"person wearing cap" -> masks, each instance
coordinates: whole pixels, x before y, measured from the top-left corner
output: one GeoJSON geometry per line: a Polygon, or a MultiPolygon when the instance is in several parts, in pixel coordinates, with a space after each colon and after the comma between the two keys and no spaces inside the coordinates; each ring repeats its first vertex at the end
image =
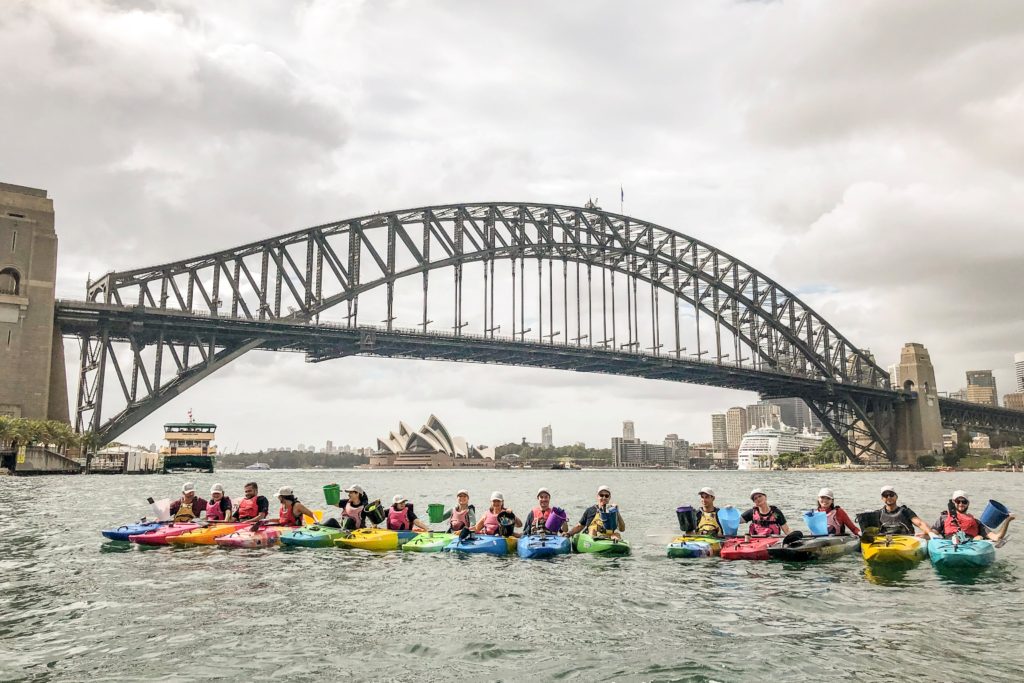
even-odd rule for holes
{"type": "Polygon", "coordinates": [[[513,535],[512,529],[522,527],[523,523],[512,511],[504,506],[504,495],[498,491],[494,491],[491,496],[491,505],[478,522],[472,528],[473,532],[489,535],[503,535],[508,536],[513,535]]]}
{"type": "Polygon", "coordinates": [[[780,509],[773,505],[769,505],[765,492],[756,487],[750,494],[751,501],[755,504],[741,515],[741,519],[748,524],[747,534],[753,536],[775,536],[791,533],[784,515],[780,509]]]}
{"type": "Polygon", "coordinates": [[[474,527],[477,522],[475,515],[475,507],[469,503],[470,498],[468,490],[462,489],[456,493],[457,504],[452,508],[445,511],[442,520],[450,520],[449,524],[448,533],[458,533],[465,529],[474,527]]]}
{"type": "Polygon", "coordinates": [[[398,493],[393,498],[393,502],[388,511],[388,516],[386,522],[386,528],[390,530],[399,531],[408,531],[414,528],[424,531],[429,531],[429,528],[420,521],[413,511],[413,506],[407,502],[407,498],[398,493]]]}
{"type": "Polygon", "coordinates": [[[1009,523],[1016,517],[1012,514],[1007,517],[997,530],[990,529],[973,516],[968,513],[970,503],[967,493],[961,489],[953,492],[946,511],[941,512],[938,519],[931,529],[945,538],[951,538],[961,531],[971,540],[987,540],[998,542],[1005,536],[1009,523]]]}
{"type": "Polygon", "coordinates": [[[278,489],[277,496],[281,504],[278,517],[281,524],[287,526],[302,526],[304,522],[304,518],[307,517],[315,522],[316,516],[310,509],[300,502],[294,494],[292,487],[285,486],[278,489]]]}
{"type": "MultiPolygon", "coordinates": [[[[528,535],[536,533],[548,533],[546,526],[547,522],[552,510],[550,503],[551,496],[547,488],[540,488],[537,493],[538,506],[534,508],[528,513],[524,523],[524,534],[528,535]]],[[[567,522],[563,521],[561,526],[557,532],[565,532],[568,527],[567,522]]]]}
{"type": "Polygon", "coordinates": [[[846,535],[847,528],[855,536],[859,536],[860,532],[844,509],[834,504],[834,492],[826,487],[819,490],[817,511],[826,512],[828,531],[828,535],[846,535]]]}
{"type": "Polygon", "coordinates": [[[209,521],[232,521],[232,503],[229,497],[224,495],[224,488],[222,484],[217,483],[212,486],[210,495],[211,497],[206,506],[206,519],[209,521]]]}
{"type": "Polygon", "coordinates": [[[618,510],[618,506],[610,504],[611,492],[609,486],[603,485],[598,487],[597,494],[597,503],[587,508],[576,525],[567,532],[566,536],[573,536],[579,533],[584,529],[588,529],[588,534],[597,537],[605,537],[620,538],[620,532],[625,531],[625,524],[621,514],[618,510]],[[614,509],[616,520],[616,528],[610,530],[605,527],[600,513],[608,512],[614,509]]]}
{"type": "Polygon", "coordinates": [[[699,490],[699,495],[701,499],[701,505],[697,511],[697,521],[695,531],[697,535],[705,536],[720,537],[724,536],[723,528],[719,519],[719,508],[715,506],[715,491],[709,487],[705,487],[699,490]]]}
{"type": "Polygon", "coordinates": [[[257,522],[266,519],[269,513],[269,502],[266,497],[259,495],[258,485],[255,481],[244,484],[244,497],[240,502],[236,509],[235,518],[240,522],[257,522]]]}
{"type": "Polygon", "coordinates": [[[877,512],[881,532],[885,534],[902,535],[914,535],[915,526],[926,536],[940,538],[938,533],[931,531],[924,521],[912,510],[907,506],[898,504],[898,496],[894,487],[890,485],[881,487],[881,495],[884,505],[877,512]]]}
{"type": "Polygon", "coordinates": [[[174,522],[189,522],[197,517],[207,509],[207,501],[195,495],[195,484],[188,482],[182,486],[182,497],[171,503],[169,510],[172,518],[174,522]]]}

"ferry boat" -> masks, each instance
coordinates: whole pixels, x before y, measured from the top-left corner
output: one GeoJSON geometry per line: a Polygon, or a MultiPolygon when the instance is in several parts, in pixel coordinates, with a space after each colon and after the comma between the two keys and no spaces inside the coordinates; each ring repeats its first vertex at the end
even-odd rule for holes
{"type": "Polygon", "coordinates": [[[166,445],[162,446],[159,451],[163,461],[162,469],[164,473],[197,472],[214,473],[217,448],[213,442],[216,431],[216,425],[211,423],[200,423],[193,420],[190,410],[188,422],[164,424],[166,445]]]}

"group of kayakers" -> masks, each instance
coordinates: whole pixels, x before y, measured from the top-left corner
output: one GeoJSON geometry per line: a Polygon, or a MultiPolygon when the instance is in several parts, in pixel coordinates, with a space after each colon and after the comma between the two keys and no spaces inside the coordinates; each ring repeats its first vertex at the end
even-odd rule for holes
{"type": "MultiPolygon", "coordinates": [[[[611,502],[611,488],[602,484],[597,490],[597,501],[585,510],[577,523],[570,528],[564,511],[552,506],[551,492],[541,487],[536,494],[537,503],[523,519],[505,505],[504,494],[495,490],[490,497],[490,504],[478,519],[467,489],[457,491],[455,505],[443,513],[450,533],[471,532],[489,535],[514,536],[549,533],[573,536],[583,531],[594,537],[619,538],[626,526],[618,506],[611,502]]],[[[962,534],[971,539],[1001,540],[1015,516],[1010,514],[997,529],[990,529],[968,512],[970,501],[965,490],[954,491],[947,508],[930,528],[911,508],[899,503],[895,486],[881,486],[882,507],[876,511],[862,514],[860,519],[882,534],[911,535],[917,533],[934,538],[950,538],[962,534]]],[[[170,504],[170,515],[175,522],[189,522],[204,513],[208,521],[258,522],[269,519],[269,500],[260,494],[256,481],[244,484],[242,499],[234,507],[221,484],[212,485],[209,501],[198,496],[192,483],[184,483],[181,497],[170,504]]],[[[391,530],[430,530],[416,515],[407,497],[397,493],[387,509],[377,500],[372,501],[360,485],[352,485],[343,490],[348,496],[338,502],[342,518],[323,521],[324,525],[350,529],[375,527],[380,524],[391,530]]],[[[769,503],[765,490],[754,488],[749,495],[753,505],[739,516],[748,526],[746,533],[751,536],[779,536],[791,533],[785,514],[776,506],[769,503]]],[[[694,534],[702,536],[723,537],[727,535],[720,518],[721,509],[715,505],[716,492],[708,486],[699,490],[700,506],[694,510],[694,534]]],[[[845,510],[835,504],[835,493],[827,487],[818,491],[816,511],[826,514],[828,535],[858,535],[862,533],[845,510]]],[[[301,527],[304,518],[317,519],[313,512],[297,499],[292,488],[284,485],[276,494],[280,504],[277,523],[301,527]]]]}

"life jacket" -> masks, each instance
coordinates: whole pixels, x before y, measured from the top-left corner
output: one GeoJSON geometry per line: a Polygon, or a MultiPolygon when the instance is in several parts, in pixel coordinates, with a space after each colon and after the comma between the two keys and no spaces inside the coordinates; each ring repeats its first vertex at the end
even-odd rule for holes
{"type": "Polygon", "coordinates": [[[450,531],[458,532],[469,525],[469,520],[472,509],[472,505],[463,510],[459,510],[453,507],[450,518],[450,531]]]}
{"type": "Polygon", "coordinates": [[[488,508],[483,518],[483,530],[486,535],[497,535],[501,525],[498,518],[499,513],[494,513],[492,509],[488,508]]]}
{"type": "Polygon", "coordinates": [[[781,525],[778,523],[774,508],[770,508],[769,512],[763,516],[757,507],[753,507],[752,518],[748,530],[749,534],[755,536],[776,536],[781,534],[781,525]]]}
{"type": "Polygon", "coordinates": [[[282,525],[289,526],[301,526],[301,522],[296,517],[294,513],[294,503],[291,505],[283,504],[280,509],[279,514],[279,520],[282,525]]]}
{"type": "Polygon", "coordinates": [[[213,500],[209,501],[206,510],[207,520],[212,521],[221,521],[225,519],[225,514],[221,507],[221,503],[224,499],[223,496],[220,500],[214,501],[213,500]]]}
{"type": "Polygon", "coordinates": [[[819,511],[826,512],[827,526],[827,530],[830,535],[845,535],[845,526],[838,521],[838,516],[837,512],[840,508],[834,505],[828,510],[821,510],[819,507],[819,511]]]}
{"type": "Polygon", "coordinates": [[[258,504],[257,500],[258,496],[254,496],[251,498],[243,498],[238,507],[238,517],[239,521],[243,521],[254,518],[259,514],[258,504]]]}
{"type": "Polygon", "coordinates": [[[361,528],[363,525],[363,521],[362,514],[364,507],[363,505],[353,506],[351,502],[345,504],[342,512],[342,516],[352,520],[353,525],[349,527],[347,523],[345,524],[349,528],[361,528]]]}
{"type": "Polygon", "coordinates": [[[545,511],[538,506],[532,510],[532,524],[533,530],[539,532],[542,530],[546,531],[546,523],[551,514],[552,510],[550,507],[545,511]]]}
{"type": "Polygon", "coordinates": [[[187,503],[183,498],[180,502],[180,506],[172,521],[176,522],[188,522],[195,518],[195,515],[193,511],[193,504],[197,498],[193,498],[193,503],[187,503]]]}
{"type": "Polygon", "coordinates": [[[970,538],[980,535],[980,527],[977,519],[966,513],[956,513],[955,516],[947,512],[942,512],[940,516],[943,518],[942,531],[943,535],[947,538],[951,537],[961,530],[970,538]]]}
{"type": "Polygon", "coordinates": [[[392,530],[408,530],[412,528],[412,523],[409,517],[409,508],[407,504],[403,509],[399,511],[393,505],[389,510],[387,522],[387,529],[392,530]]]}
{"type": "Polygon", "coordinates": [[[879,525],[883,533],[901,535],[913,535],[913,529],[903,520],[903,514],[904,506],[897,506],[896,512],[889,512],[884,506],[879,512],[879,525]]]}
{"type": "Polygon", "coordinates": [[[720,536],[724,534],[718,519],[718,508],[716,507],[710,513],[702,509],[697,511],[699,516],[695,532],[700,535],[720,536]]]}
{"type": "MultiPolygon", "coordinates": [[[[588,535],[595,537],[607,537],[617,530],[617,524],[611,529],[607,529],[604,524],[602,515],[602,511],[600,507],[595,506],[596,508],[595,515],[587,531],[588,535]]],[[[616,522],[617,520],[617,508],[616,510],[616,522]]]]}

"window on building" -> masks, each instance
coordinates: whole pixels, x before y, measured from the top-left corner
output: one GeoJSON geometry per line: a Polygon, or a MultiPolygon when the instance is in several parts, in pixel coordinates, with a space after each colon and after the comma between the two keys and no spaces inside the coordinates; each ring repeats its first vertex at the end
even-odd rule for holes
{"type": "Polygon", "coordinates": [[[18,295],[20,290],[20,275],[17,270],[10,268],[5,268],[0,271],[0,294],[18,295]]]}

